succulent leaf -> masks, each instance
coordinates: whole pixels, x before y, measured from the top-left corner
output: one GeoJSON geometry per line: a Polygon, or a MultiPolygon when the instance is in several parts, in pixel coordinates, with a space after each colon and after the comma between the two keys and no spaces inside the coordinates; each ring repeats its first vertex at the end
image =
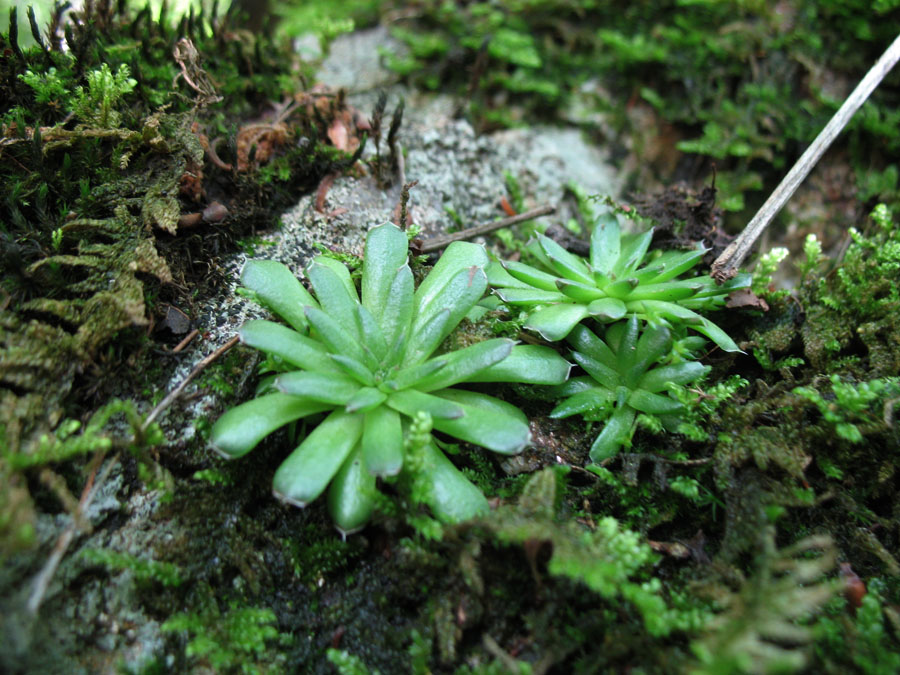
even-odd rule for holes
{"type": "Polygon", "coordinates": [[[361,447],[357,447],[345,461],[331,482],[328,495],[328,509],[334,523],[344,537],[361,529],[371,517],[375,507],[377,490],[376,485],[376,477],[367,468],[361,447]]]}
{"type": "Polygon", "coordinates": [[[426,501],[438,520],[450,523],[470,519],[488,512],[489,506],[485,497],[445,456],[433,443],[429,442],[423,450],[423,455],[421,481],[426,493],[426,501]]]}
{"type": "MultiPolygon", "coordinates": [[[[405,233],[390,223],[386,223],[370,230],[366,239],[364,265],[361,284],[362,304],[382,326],[386,338],[388,332],[383,315],[397,300],[397,276],[404,266],[407,270],[408,241],[405,233]]],[[[411,274],[409,280],[409,295],[411,301],[413,288],[411,274]]]]}
{"type": "Polygon", "coordinates": [[[275,381],[275,388],[283,393],[303,399],[336,405],[345,405],[360,390],[360,383],[347,375],[330,373],[328,374],[310,371],[296,371],[279,375],[275,381]]]}
{"type": "Polygon", "coordinates": [[[493,365],[503,361],[509,356],[514,344],[510,339],[497,338],[477,343],[440,357],[443,366],[417,380],[414,385],[417,390],[427,392],[446,388],[465,381],[493,365]]]}
{"type": "Polygon", "coordinates": [[[295,329],[302,332],[306,331],[307,323],[303,310],[306,305],[317,306],[316,302],[285,265],[274,261],[260,260],[250,260],[244,266],[240,275],[241,283],[255,294],[264,305],[283,319],[295,329]]]}
{"type": "Polygon", "coordinates": [[[403,464],[403,430],[400,415],[394,410],[386,406],[380,406],[365,413],[362,441],[362,450],[366,466],[370,473],[377,476],[391,476],[399,473],[403,464]]]}
{"type": "Polygon", "coordinates": [[[499,362],[480,370],[467,378],[465,382],[518,382],[532,384],[554,385],[567,379],[572,365],[553,350],[548,347],[536,345],[517,345],[512,347],[510,354],[499,362]]]}
{"type": "Polygon", "coordinates": [[[606,213],[600,217],[595,225],[591,236],[590,263],[593,270],[606,276],[610,274],[616,261],[620,258],[621,235],[618,221],[614,214],[606,213]]]}
{"type": "Polygon", "coordinates": [[[441,391],[439,395],[464,411],[461,416],[454,418],[433,418],[433,425],[435,429],[502,454],[518,454],[530,441],[530,433],[527,420],[518,408],[488,395],[462,390],[447,389],[441,391]]]}
{"type": "Polygon", "coordinates": [[[240,340],[243,344],[277,356],[291,365],[309,370],[334,373],[340,370],[327,358],[328,352],[320,343],[294,330],[267,320],[252,320],[245,323],[239,331],[240,340]]]}
{"type": "Polygon", "coordinates": [[[555,304],[541,307],[530,315],[526,327],[537,332],[548,341],[560,341],[571,332],[572,328],[589,314],[586,306],[578,304],[555,304]]]}
{"type": "Polygon", "coordinates": [[[273,481],[273,490],[276,496],[284,501],[299,506],[304,506],[320,496],[359,441],[362,431],[364,417],[360,414],[352,414],[339,410],[333,410],[304,440],[277,469],[273,481]]]}

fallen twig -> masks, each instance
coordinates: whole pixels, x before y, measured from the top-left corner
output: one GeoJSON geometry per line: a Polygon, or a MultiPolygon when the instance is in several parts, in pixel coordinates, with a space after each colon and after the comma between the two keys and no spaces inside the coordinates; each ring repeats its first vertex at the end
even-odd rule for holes
{"type": "Polygon", "coordinates": [[[190,333],[173,348],[172,352],[173,354],[178,353],[184,349],[199,333],[199,329],[193,329],[190,333]]]}
{"type": "Polygon", "coordinates": [[[900,36],[897,37],[850,95],[813,142],[803,154],[740,234],[712,264],[711,276],[720,284],[736,275],[739,266],[747,256],[757,239],[793,194],[857,110],[868,98],[884,77],[900,59],[900,36]]]}
{"type": "Polygon", "coordinates": [[[142,431],[147,429],[163,411],[171,405],[178,397],[184,389],[192,380],[198,374],[238,342],[239,336],[235,335],[234,337],[200,361],[184,380],[163,399],[148,415],[141,427],[142,431]]]}
{"type": "Polygon", "coordinates": [[[466,240],[492,232],[499,229],[554,213],[557,210],[555,206],[546,205],[519,214],[495,221],[478,225],[449,235],[429,239],[420,246],[421,253],[427,253],[439,250],[456,241],[466,240]]]}

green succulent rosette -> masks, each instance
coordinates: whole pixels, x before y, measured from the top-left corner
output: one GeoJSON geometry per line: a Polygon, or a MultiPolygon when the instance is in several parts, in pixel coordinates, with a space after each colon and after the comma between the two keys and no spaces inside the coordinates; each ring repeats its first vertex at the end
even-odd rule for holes
{"type": "MultiPolygon", "coordinates": [[[[226,412],[213,426],[210,447],[228,458],[242,457],[276,429],[307,416],[325,413],[324,418],[276,470],[273,483],[274,495],[291,504],[306,506],[329,488],[328,503],[333,520],[344,534],[359,529],[370,519],[377,500],[377,480],[404,472],[405,439],[412,418],[427,412],[434,430],[503,454],[517,454],[531,441],[527,419],[515,406],[483,393],[457,388],[462,383],[507,382],[558,384],[566,380],[571,365],[551,348],[517,344],[507,339],[489,339],[450,353],[436,353],[444,340],[482,297],[487,289],[487,255],[482,246],[464,242],[452,243],[416,290],[408,259],[407,235],[391,223],[368,231],[359,293],[346,266],[329,257],[319,256],[305,269],[313,294],[281,262],[250,260],[242,270],[241,282],[264,305],[289,325],[259,319],[245,323],[239,332],[241,341],[264,352],[285,371],[265,382],[258,397],[226,412]]],[[[488,502],[431,440],[425,449],[425,461],[416,462],[416,485],[425,486],[426,501],[438,519],[455,522],[485,511],[488,502]]]]}
{"type": "Polygon", "coordinates": [[[740,351],[732,339],[712,321],[698,314],[696,310],[712,310],[722,306],[726,295],[736,289],[749,286],[751,276],[742,274],[720,286],[708,275],[679,278],[699,263],[707,250],[701,246],[689,251],[648,252],[654,229],[638,234],[622,235],[616,216],[609,213],[599,219],[592,232],[589,260],[573,254],[548,237],[540,236],[528,243],[527,249],[539,263],[539,267],[517,262],[505,261],[488,266],[488,278],[497,295],[508,305],[531,308],[525,327],[536,332],[549,341],[561,341],[585,318],[592,317],[602,323],[614,322],[632,316],[655,323],[684,324],[708,337],[722,349],[731,352],[740,351]]]}
{"type": "MultiPolygon", "coordinates": [[[[614,323],[607,328],[603,340],[584,325],[577,325],[566,339],[573,348],[572,357],[587,375],[572,378],[555,389],[564,398],[551,413],[551,417],[562,418],[580,414],[591,420],[605,422],[602,430],[593,443],[590,452],[591,461],[598,462],[616,455],[623,445],[629,442],[637,414],[642,413],[658,418],[666,429],[674,430],[680,421],[683,405],[668,395],[668,383],[683,385],[700,379],[710,368],[696,361],[681,359],[674,363],[662,364],[672,353],[674,340],[670,329],[663,324],[649,325],[641,332],[637,316],[633,315],[626,321],[614,323]]],[[[687,337],[686,342],[703,339],[687,337]]]]}

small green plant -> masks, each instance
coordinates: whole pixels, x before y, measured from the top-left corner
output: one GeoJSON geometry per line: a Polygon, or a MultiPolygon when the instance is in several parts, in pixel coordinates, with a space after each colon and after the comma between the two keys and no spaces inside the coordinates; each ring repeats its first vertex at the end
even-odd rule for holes
{"type": "Polygon", "coordinates": [[[81,552],[82,557],[91,562],[104,566],[112,572],[130,570],[138,583],[148,583],[154,581],[168,587],[177,587],[183,582],[177,566],[171,563],[161,562],[140,558],[124,553],[107,549],[86,549],[81,552]]]}
{"type": "Polygon", "coordinates": [[[793,393],[813,403],[819,410],[825,420],[833,426],[838,436],[852,443],[859,443],[864,440],[863,430],[869,431],[888,427],[890,423],[890,416],[886,411],[883,415],[873,404],[886,399],[896,399],[900,393],[900,378],[882,378],[856,384],[842,382],[840,375],[831,375],[832,395],[825,396],[813,387],[799,387],[794,389],[793,393]]]}
{"type": "Polygon", "coordinates": [[[487,269],[490,282],[504,303],[529,308],[529,317],[525,327],[540,333],[546,340],[555,341],[565,338],[578,323],[590,316],[605,324],[633,316],[654,323],[672,323],[686,325],[707,336],[725,351],[740,351],[731,338],[715,324],[693,310],[713,310],[724,303],[725,294],[749,284],[749,276],[742,273],[724,285],[718,285],[707,275],[684,279],[677,279],[700,262],[707,249],[700,246],[691,251],[647,252],[653,236],[653,229],[638,234],[622,235],[615,214],[606,214],[597,222],[592,233],[589,261],[570,253],[547,236],[540,236],[527,245],[528,250],[540,264],[541,269],[519,262],[494,263],[487,269]]]}
{"type": "MultiPolygon", "coordinates": [[[[332,258],[318,255],[305,271],[317,298],[313,297],[283,264],[270,261],[249,261],[240,278],[258,301],[283,318],[291,328],[266,320],[249,321],[240,330],[241,341],[267,353],[277,374],[262,381],[257,398],[226,412],[213,426],[210,443],[216,451],[228,458],[242,457],[277,428],[313,414],[328,414],[274,473],[274,493],[285,501],[302,507],[316,499],[330,483],[329,508],[337,527],[344,533],[360,529],[370,518],[377,500],[376,476],[388,479],[412,468],[405,460],[404,438],[415,415],[427,412],[435,430],[507,455],[519,452],[531,441],[527,420],[519,409],[490,395],[453,387],[465,382],[516,382],[559,385],[568,376],[569,364],[549,347],[518,345],[504,338],[486,340],[447,354],[431,355],[487,291],[487,255],[483,247],[465,242],[452,243],[416,291],[408,259],[408,235],[390,223],[371,229],[366,240],[360,298],[347,267],[332,258]]],[[[486,498],[450,462],[430,439],[415,463],[415,483],[435,515],[443,521],[458,521],[487,510],[486,498]]]]}
{"type": "Polygon", "coordinates": [[[130,77],[130,71],[127,65],[121,64],[114,75],[105,62],[100,68],[87,74],[88,87],[86,92],[82,86],[76,89],[73,105],[73,109],[77,117],[85,123],[103,128],[113,128],[119,126],[121,114],[113,108],[121,97],[132,91],[137,84],[136,80],[130,77]]]}
{"type": "MultiPolygon", "coordinates": [[[[568,341],[573,347],[573,359],[587,372],[586,376],[572,378],[556,390],[566,398],[551,412],[551,417],[561,418],[580,413],[591,421],[605,421],[605,426],[592,445],[590,452],[591,461],[599,462],[615,455],[623,445],[629,444],[638,412],[657,418],[666,429],[676,430],[681,420],[679,414],[684,408],[683,404],[667,395],[669,384],[684,385],[702,377],[710,368],[696,361],[686,360],[661,366],[659,362],[672,352],[673,342],[671,330],[663,324],[650,325],[641,334],[637,316],[633,315],[625,322],[618,322],[608,327],[603,340],[583,325],[576,326],[569,334],[568,341]]],[[[696,340],[703,342],[703,338],[684,338],[689,341],[696,340]]]]}

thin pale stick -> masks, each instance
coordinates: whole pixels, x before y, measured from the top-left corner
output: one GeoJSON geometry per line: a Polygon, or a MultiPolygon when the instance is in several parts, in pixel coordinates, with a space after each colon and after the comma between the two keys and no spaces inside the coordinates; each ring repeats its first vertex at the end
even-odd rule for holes
{"type": "Polygon", "coordinates": [[[847,123],[900,58],[900,36],[897,37],[850,95],[813,142],[795,164],[741,233],[712,264],[711,275],[719,284],[736,275],[739,266],[747,256],[757,239],[793,194],[847,123]]]}
{"type": "Polygon", "coordinates": [[[194,377],[238,342],[239,336],[236,335],[216,350],[199,362],[187,377],[160,402],[149,414],[141,426],[142,430],[146,430],[149,426],[156,418],[161,413],[175,401],[187,385],[191,382],[194,377]]]}
{"type": "Polygon", "coordinates": [[[420,248],[421,252],[426,253],[442,249],[455,241],[466,240],[489,233],[496,230],[547,215],[554,213],[557,207],[547,205],[506,218],[488,223],[481,224],[446,236],[434,238],[426,241],[420,248]]]}

